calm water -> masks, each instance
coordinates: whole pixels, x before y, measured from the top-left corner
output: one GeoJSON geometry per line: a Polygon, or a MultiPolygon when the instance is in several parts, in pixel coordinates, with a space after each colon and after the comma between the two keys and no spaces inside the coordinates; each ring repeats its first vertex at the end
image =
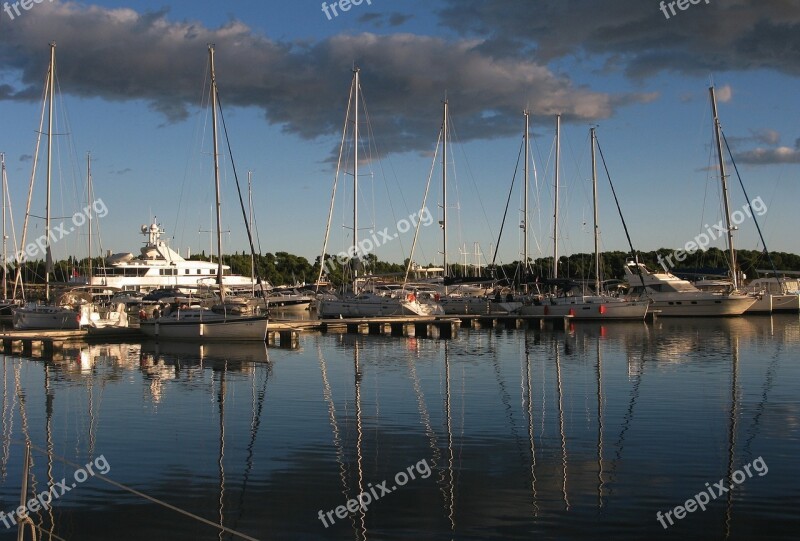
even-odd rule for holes
{"type": "MultiPolygon", "coordinates": [[[[3,356],[1,509],[7,513],[18,506],[25,440],[34,444],[29,494],[40,493],[53,481],[72,480],[76,467],[102,455],[109,467],[108,478],[256,539],[493,539],[796,538],[800,532],[800,437],[800,321],[796,315],[718,320],[662,320],[654,324],[575,324],[571,330],[465,330],[454,340],[311,334],[302,336],[299,351],[256,346],[124,344],[72,350],[54,363],[3,356]],[[664,530],[655,513],[666,513],[731,475],[742,483],[698,509],[664,530]],[[373,500],[364,511],[335,510],[364,491],[373,500]]],[[[97,540],[238,539],[95,478],[90,478],[59,498],[52,509],[32,514],[42,539],[97,540]]],[[[16,532],[0,525],[0,539],[15,539],[16,532]]]]}

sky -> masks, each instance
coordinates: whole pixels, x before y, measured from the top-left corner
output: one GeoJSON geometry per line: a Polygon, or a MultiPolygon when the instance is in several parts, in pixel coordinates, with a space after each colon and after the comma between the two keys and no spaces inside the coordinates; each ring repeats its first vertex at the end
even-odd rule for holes
{"type": "MultiPolygon", "coordinates": [[[[414,261],[441,264],[442,153],[437,147],[445,97],[450,111],[447,212],[449,261],[489,261],[499,239],[498,262],[518,261],[522,252],[523,166],[519,158],[526,110],[530,111],[529,254],[534,258],[552,254],[555,115],[562,117],[558,233],[560,254],[593,250],[589,127],[595,127],[605,165],[598,163],[598,199],[602,250],[629,249],[604,170],[607,166],[635,249],[679,248],[724,217],[708,87],[715,85],[721,125],[750,201],[760,198],[766,211],[758,217],[769,250],[800,253],[795,227],[800,157],[800,83],[800,3],[796,0],[714,0],[661,6],[654,0],[365,0],[345,10],[315,1],[104,1],[83,3],[33,0],[24,4],[4,3],[0,12],[0,149],[5,155],[15,238],[21,238],[51,44],[56,43],[51,213],[58,225],[86,206],[87,152],[91,157],[92,188],[108,212],[96,220],[92,252],[137,252],[143,241],[140,226],[157,220],[164,227],[171,246],[182,253],[210,251],[214,186],[208,82],[208,44],[214,44],[217,85],[233,159],[228,158],[226,138],[220,136],[224,252],[248,250],[232,166],[233,162],[247,203],[247,172],[251,170],[254,217],[261,253],[287,251],[313,260],[322,250],[354,67],[358,67],[365,110],[359,113],[359,236],[381,241],[372,251],[381,259],[400,262],[411,253],[414,230],[405,231],[410,216],[420,210],[431,177],[426,204],[433,218],[420,227],[414,261]]],[[[346,250],[352,241],[352,166],[344,165],[337,187],[328,253],[346,250]]],[[[42,137],[30,211],[28,242],[44,232],[47,139],[42,137]]],[[[87,254],[87,226],[81,226],[53,243],[54,258],[87,254]]],[[[733,235],[738,248],[762,249],[753,220],[747,218],[733,235]]],[[[749,204],[727,159],[732,212],[749,204]]],[[[349,130],[344,161],[352,164],[349,130]]]]}

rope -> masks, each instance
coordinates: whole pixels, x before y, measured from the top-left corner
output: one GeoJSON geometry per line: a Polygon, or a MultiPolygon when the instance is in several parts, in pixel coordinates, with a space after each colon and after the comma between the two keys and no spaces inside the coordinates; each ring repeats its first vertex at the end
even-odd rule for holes
{"type": "MultiPolygon", "coordinates": [[[[251,541],[258,541],[260,540],[211,521],[159,499],[155,498],[133,488],[95,472],[94,477],[125,491],[145,499],[151,502],[203,523],[238,537],[251,541]]],[[[85,465],[78,464],[53,454],[54,458],[64,463],[77,469],[82,469],[85,465]]],[[[30,447],[44,454],[48,454],[48,451],[31,443],[30,447]]]]}
{"type": "MultiPolygon", "coordinates": [[[[638,262],[638,254],[634,248],[631,239],[617,196],[615,189],[611,180],[610,174],[599,143],[595,135],[595,140],[600,157],[610,185],[615,202],[625,233],[629,246],[634,257],[636,267],[636,271],[640,279],[643,288],[642,291],[642,295],[645,295],[646,286],[638,262]]],[[[600,270],[596,269],[599,275],[600,270]]]]}

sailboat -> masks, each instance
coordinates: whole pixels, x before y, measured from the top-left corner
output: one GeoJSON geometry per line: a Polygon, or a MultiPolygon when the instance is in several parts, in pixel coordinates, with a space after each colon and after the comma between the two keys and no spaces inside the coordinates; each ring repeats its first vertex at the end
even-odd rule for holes
{"type": "MultiPolygon", "coordinates": [[[[210,87],[212,115],[214,168],[214,182],[216,197],[216,235],[218,256],[217,261],[217,283],[219,288],[220,304],[212,308],[196,308],[180,309],[155,319],[142,321],[140,325],[141,331],[148,336],[159,338],[187,340],[224,340],[229,341],[246,340],[265,341],[267,337],[268,315],[240,315],[239,305],[231,299],[227,299],[223,279],[221,224],[220,182],[218,154],[217,109],[217,89],[214,66],[214,47],[209,44],[210,87]]],[[[247,236],[251,238],[251,231],[247,225],[247,236]]]]}
{"type": "MultiPolygon", "coordinates": [[[[53,41],[50,45],[50,61],[45,86],[45,95],[43,106],[47,105],[47,118],[48,122],[47,133],[46,199],[45,230],[46,245],[45,252],[46,263],[45,276],[45,304],[32,303],[13,309],[13,325],[16,330],[35,329],[75,330],[80,328],[81,322],[81,314],[76,304],[67,304],[57,303],[53,305],[49,304],[51,295],[50,274],[52,267],[50,213],[50,202],[52,167],[52,144],[54,97],[56,56],[55,55],[56,45],[53,41]]],[[[27,221],[30,215],[30,193],[25,221],[26,227],[23,232],[22,245],[25,246],[25,237],[27,232],[27,221]]],[[[21,280],[21,266],[18,264],[15,291],[21,280]]],[[[30,189],[32,193],[33,181],[38,155],[38,142],[37,145],[37,156],[34,160],[34,166],[30,189]]],[[[44,108],[42,114],[42,123],[44,119],[44,108]]]]}
{"type": "MultiPolygon", "coordinates": [[[[746,311],[746,313],[771,313],[777,311],[786,311],[795,312],[800,311],[800,292],[787,290],[786,281],[775,278],[761,278],[752,281],[745,287],[740,288],[757,300],[746,311]]],[[[722,178],[726,217],[728,229],[728,240],[730,251],[732,273],[732,279],[716,281],[716,287],[721,287],[725,290],[736,291],[742,286],[736,263],[735,251],[733,249],[733,243],[727,194],[727,178],[725,174],[725,164],[723,156],[722,145],[724,138],[718,114],[714,86],[709,87],[720,170],[722,178]]],[[[767,272],[778,275],[760,228],[757,216],[752,217],[768,259],[773,269],[767,272]]],[[[732,162],[745,196],[750,201],[735,163],[732,162]]],[[[704,289],[700,284],[711,284],[715,282],[705,280],[696,283],[697,287],[704,289]]]]}
{"type": "MultiPolygon", "coordinates": [[[[390,288],[384,295],[375,290],[367,290],[368,279],[359,275],[360,260],[355,255],[351,260],[352,281],[351,290],[340,295],[326,294],[317,303],[317,313],[319,318],[379,317],[387,316],[416,315],[426,316],[444,313],[441,306],[432,299],[425,298],[404,287],[400,287],[395,290],[390,288]]],[[[349,111],[353,111],[353,237],[352,248],[358,248],[358,209],[359,123],[360,69],[354,67],[348,109],[342,140],[343,147],[346,137],[349,111]]],[[[320,261],[324,261],[325,254],[327,247],[328,238],[327,231],[320,261]]],[[[333,197],[332,197],[328,220],[328,232],[333,210],[333,197]]],[[[322,279],[322,266],[318,282],[322,279]]],[[[334,182],[334,195],[337,186],[334,182]]]]}
{"type": "MultiPolygon", "coordinates": [[[[443,111],[440,138],[442,145],[442,205],[442,218],[439,224],[442,230],[442,279],[425,284],[421,289],[426,286],[435,288],[439,294],[439,301],[446,315],[487,314],[508,314],[515,311],[522,306],[521,302],[505,297],[502,290],[493,279],[476,277],[470,278],[466,276],[466,270],[464,277],[456,277],[452,275],[448,257],[448,235],[449,231],[448,208],[448,146],[451,120],[449,110],[449,102],[446,98],[443,102],[443,111]]],[[[411,261],[409,261],[409,271],[411,267],[411,261]]],[[[437,157],[434,153],[434,163],[437,157]]]]}
{"type": "MultiPolygon", "coordinates": [[[[566,280],[560,283],[567,289],[562,296],[551,296],[537,299],[519,309],[521,315],[547,315],[572,316],[576,319],[599,320],[643,320],[647,313],[650,302],[647,298],[630,298],[609,296],[602,293],[600,279],[600,263],[597,184],[596,149],[596,130],[593,126],[590,130],[593,191],[594,239],[594,265],[595,269],[594,290],[592,294],[584,294],[582,290],[575,294],[566,294],[571,292],[567,287],[579,285],[566,280]]],[[[554,272],[558,261],[557,242],[554,239],[554,272]]],[[[556,200],[554,238],[557,239],[557,198],[556,200]]],[[[560,115],[557,119],[557,138],[559,135],[560,115]]],[[[554,282],[558,282],[554,274],[554,282]]],[[[556,162],[556,169],[560,166],[556,162]]]]}
{"type": "Polygon", "coordinates": [[[659,311],[661,316],[733,316],[742,314],[758,301],[757,297],[738,293],[740,277],[736,262],[726,173],[722,148],[721,133],[714,88],[710,87],[710,92],[722,187],[722,192],[732,279],[730,292],[703,291],[687,281],[679,278],[666,270],[662,273],[651,271],[636,260],[630,260],[626,263],[625,272],[626,281],[634,285],[633,292],[645,293],[652,298],[651,310],[659,311]]]}

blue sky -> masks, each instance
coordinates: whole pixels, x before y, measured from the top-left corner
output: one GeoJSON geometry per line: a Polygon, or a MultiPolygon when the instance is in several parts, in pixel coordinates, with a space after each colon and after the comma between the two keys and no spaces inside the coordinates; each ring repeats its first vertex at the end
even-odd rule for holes
{"type": "MultiPolygon", "coordinates": [[[[800,65],[800,6],[790,2],[692,5],[667,21],[656,2],[567,0],[558,2],[473,0],[365,1],[328,21],[319,2],[43,2],[13,18],[0,11],[0,149],[6,156],[17,238],[21,233],[50,41],[56,40],[59,88],[53,194],[54,216],[69,216],[84,204],[85,156],[91,150],[94,190],[110,211],[99,223],[103,251],[136,252],[142,241],[139,226],[157,217],[180,252],[208,250],[213,190],[208,109],[202,106],[208,42],[216,44],[218,85],[240,181],[252,170],[257,223],[262,252],[288,251],[313,259],[321,249],[353,64],[358,64],[378,154],[361,165],[362,236],[395,224],[420,206],[441,122],[441,102],[446,92],[457,138],[451,145],[449,208],[451,262],[459,259],[459,247],[488,254],[496,240],[521,141],[524,108],[532,110],[533,158],[537,173],[530,192],[531,256],[549,255],[552,249],[552,150],[555,112],[563,115],[562,142],[560,244],[565,253],[591,251],[591,194],[588,129],[595,126],[637,250],[681,246],[722,217],[708,91],[711,79],[717,85],[721,120],[751,198],[761,197],[769,208],[761,223],[770,249],[800,253],[795,228],[800,140],[797,72],[800,65]]],[[[229,166],[223,169],[224,250],[245,250],[247,245],[229,166]]],[[[602,248],[626,250],[625,238],[605,178],[600,180],[602,248]]],[[[498,257],[503,263],[519,259],[521,192],[518,176],[498,257]]],[[[339,188],[329,253],[349,246],[349,179],[339,188]]],[[[440,262],[440,233],[436,225],[422,229],[416,261],[440,262]]],[[[81,230],[56,244],[54,257],[86,253],[86,237],[81,230]]],[[[410,251],[411,233],[375,251],[381,259],[401,261],[410,251]]],[[[739,248],[761,248],[750,220],[735,233],[739,248]]],[[[31,215],[44,214],[44,175],[40,161],[31,215]]],[[[436,164],[428,206],[438,216],[440,166],[436,164]]],[[[730,177],[734,209],[746,203],[734,176],[730,177]]],[[[43,223],[32,216],[30,236],[40,235],[43,223]]]]}

